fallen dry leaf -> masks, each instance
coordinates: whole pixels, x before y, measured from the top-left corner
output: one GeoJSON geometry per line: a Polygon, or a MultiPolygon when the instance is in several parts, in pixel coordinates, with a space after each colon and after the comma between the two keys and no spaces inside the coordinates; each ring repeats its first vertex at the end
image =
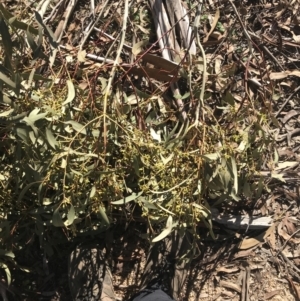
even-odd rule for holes
{"type": "Polygon", "coordinates": [[[289,235],[283,228],[284,226],[283,222],[280,222],[277,229],[279,235],[287,241],[289,240],[290,241],[296,244],[300,243],[300,239],[294,238],[289,235]]]}
{"type": "Polygon", "coordinates": [[[281,292],[281,290],[274,290],[276,291],[272,291],[270,292],[265,294],[265,300],[271,299],[273,297],[281,292]]]}
{"type": "Polygon", "coordinates": [[[234,283],[221,280],[220,283],[219,281],[220,286],[232,289],[238,292],[239,293],[241,293],[241,286],[234,283]]]}
{"type": "Polygon", "coordinates": [[[211,29],[210,30],[206,36],[203,40],[203,43],[206,43],[208,41],[209,37],[213,31],[215,27],[216,26],[218,21],[220,17],[220,12],[219,8],[217,8],[216,13],[214,17],[214,19],[211,25],[211,29]]]}
{"type": "Polygon", "coordinates": [[[259,235],[254,238],[252,238],[244,239],[239,247],[239,249],[243,250],[244,249],[248,249],[253,247],[259,244],[264,242],[266,238],[270,236],[270,234],[274,231],[276,224],[273,224],[273,225],[259,235]]]}
{"type": "Polygon", "coordinates": [[[300,72],[299,70],[295,70],[291,71],[285,70],[287,71],[278,72],[274,72],[270,73],[270,79],[275,80],[277,80],[285,78],[289,76],[295,76],[300,77],[300,72]]]}
{"type": "Polygon", "coordinates": [[[229,268],[223,267],[219,267],[217,270],[217,272],[230,273],[234,273],[240,270],[239,269],[238,267],[229,268]]]}

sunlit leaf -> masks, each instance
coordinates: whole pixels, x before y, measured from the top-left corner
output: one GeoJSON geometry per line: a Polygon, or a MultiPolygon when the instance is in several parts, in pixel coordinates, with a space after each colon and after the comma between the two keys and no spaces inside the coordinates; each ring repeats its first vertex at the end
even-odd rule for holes
{"type": "Polygon", "coordinates": [[[71,80],[67,80],[68,93],[67,98],[62,104],[63,106],[71,102],[72,102],[75,97],[75,88],[71,80]]]}
{"type": "Polygon", "coordinates": [[[159,132],[154,132],[156,131],[152,128],[150,128],[150,132],[151,136],[153,139],[154,140],[159,141],[157,142],[161,142],[161,134],[160,136],[159,132]]]}
{"type": "Polygon", "coordinates": [[[101,204],[99,207],[99,213],[102,219],[105,223],[107,225],[111,224],[110,223],[109,220],[105,211],[105,209],[101,204]]]}
{"type": "Polygon", "coordinates": [[[234,185],[235,193],[238,193],[238,180],[237,167],[236,163],[235,158],[231,157],[231,162],[232,170],[234,178],[234,185]]]}
{"type": "Polygon", "coordinates": [[[163,239],[167,236],[172,232],[173,224],[173,219],[172,215],[170,215],[167,220],[165,229],[157,236],[151,241],[153,242],[157,242],[163,239]]]}
{"type": "Polygon", "coordinates": [[[218,153],[213,153],[211,154],[207,154],[203,155],[204,158],[211,161],[214,161],[221,158],[220,154],[218,153]]]}
{"type": "Polygon", "coordinates": [[[78,132],[82,134],[86,135],[87,133],[85,126],[73,120],[70,121],[68,121],[64,123],[72,125],[73,129],[78,132]]]}
{"type": "Polygon", "coordinates": [[[133,194],[127,197],[120,199],[121,200],[111,202],[111,204],[116,205],[122,205],[127,203],[133,201],[143,194],[142,190],[141,192],[137,193],[138,194],[134,193],[133,194]]]}
{"type": "Polygon", "coordinates": [[[97,187],[93,186],[90,192],[90,198],[93,198],[95,196],[96,192],[96,188],[97,187]]]}
{"type": "Polygon", "coordinates": [[[7,85],[14,89],[16,88],[16,83],[12,81],[9,77],[7,77],[4,73],[0,72],[0,80],[7,85]]]}
{"type": "Polygon", "coordinates": [[[67,219],[65,223],[65,226],[69,226],[72,225],[75,218],[75,209],[73,205],[71,204],[69,204],[70,207],[67,215],[67,219]]]}
{"type": "Polygon", "coordinates": [[[133,55],[137,55],[141,52],[143,51],[143,47],[147,45],[150,42],[147,40],[143,40],[133,45],[132,50],[133,55]]]}
{"type": "Polygon", "coordinates": [[[7,285],[9,286],[11,283],[11,275],[9,267],[4,263],[2,261],[0,264],[0,268],[1,268],[5,271],[7,279],[7,285]]]}
{"type": "Polygon", "coordinates": [[[167,157],[169,158],[164,158],[161,153],[160,156],[164,165],[168,165],[166,164],[171,161],[174,156],[174,153],[172,153],[167,157]]]}
{"type": "Polygon", "coordinates": [[[48,142],[53,149],[56,149],[57,145],[58,147],[59,145],[52,132],[49,128],[46,128],[46,137],[48,142]]]}

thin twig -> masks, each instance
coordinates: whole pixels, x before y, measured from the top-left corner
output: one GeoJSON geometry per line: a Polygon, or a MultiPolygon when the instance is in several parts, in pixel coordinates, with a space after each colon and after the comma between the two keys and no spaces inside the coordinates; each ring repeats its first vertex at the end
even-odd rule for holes
{"type": "Polygon", "coordinates": [[[118,64],[124,44],[125,42],[126,33],[128,16],[129,7],[129,3],[128,5],[129,0],[124,0],[125,4],[123,18],[123,22],[121,32],[121,37],[120,44],[118,48],[117,53],[110,75],[104,96],[103,107],[104,105],[103,112],[103,116],[104,136],[104,145],[106,149],[107,130],[106,125],[107,104],[108,98],[110,95],[110,91],[115,74],[119,63],[118,64]]]}
{"type": "Polygon", "coordinates": [[[85,34],[84,32],[84,37],[83,37],[81,42],[80,45],[80,50],[82,50],[84,45],[86,41],[90,35],[92,31],[93,31],[95,26],[98,22],[103,13],[104,9],[107,8],[107,3],[108,5],[109,0],[105,0],[107,1],[102,5],[102,8],[100,12],[98,13],[97,18],[90,27],[88,31],[85,34]]]}
{"type": "Polygon", "coordinates": [[[277,256],[279,252],[282,251],[283,251],[283,250],[286,246],[288,242],[289,242],[291,238],[299,232],[300,232],[300,229],[299,229],[296,231],[291,235],[290,236],[285,242],[282,247],[278,250],[277,254],[277,256]]]}
{"type": "Polygon", "coordinates": [[[282,105],[280,109],[279,109],[275,115],[275,118],[279,115],[284,108],[285,106],[291,99],[300,89],[300,86],[298,86],[286,100],[282,105]]]}
{"type": "Polygon", "coordinates": [[[201,108],[202,110],[202,117],[204,120],[204,96],[205,88],[207,73],[207,64],[205,52],[200,41],[198,30],[200,23],[200,16],[202,9],[203,2],[199,0],[199,4],[197,10],[196,17],[194,23],[194,33],[196,40],[197,45],[200,49],[203,60],[203,67],[202,82],[202,86],[200,94],[200,98],[197,106],[195,119],[194,126],[198,127],[199,123],[199,119],[201,108]]]}

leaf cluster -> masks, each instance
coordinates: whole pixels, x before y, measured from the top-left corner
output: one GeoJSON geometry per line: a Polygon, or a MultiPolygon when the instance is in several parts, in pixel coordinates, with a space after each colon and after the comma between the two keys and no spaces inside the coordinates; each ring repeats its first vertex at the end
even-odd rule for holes
{"type": "MultiPolygon", "coordinates": [[[[153,241],[158,241],[170,233],[174,227],[188,227],[194,229],[201,222],[205,224],[212,236],[211,207],[224,203],[238,202],[243,198],[255,199],[262,193],[265,183],[259,172],[264,162],[275,162],[274,147],[265,116],[255,109],[238,109],[232,94],[226,92],[218,109],[220,118],[216,115],[209,103],[210,93],[206,93],[206,117],[198,128],[189,124],[193,114],[189,112],[187,121],[182,122],[160,93],[147,93],[136,89],[126,95],[119,86],[110,90],[109,103],[105,113],[103,101],[108,76],[104,74],[98,77],[102,91],[98,93],[91,104],[87,104],[88,95],[76,80],[69,75],[67,65],[60,69],[55,64],[51,75],[43,75],[34,67],[36,63],[50,63],[52,54],[45,51],[43,44],[45,39],[53,52],[58,48],[52,30],[42,22],[40,16],[36,14],[36,27],[15,20],[0,3],[0,30],[1,40],[0,87],[1,99],[0,130],[1,145],[0,180],[3,192],[0,196],[1,208],[1,238],[3,250],[12,250],[12,245],[22,248],[30,235],[38,235],[41,244],[51,256],[54,247],[77,236],[88,236],[106,230],[112,222],[117,222],[127,204],[134,203],[141,211],[131,209],[130,219],[138,214],[151,225],[166,222],[166,228],[153,241]],[[142,126],[138,126],[138,112],[142,126]]],[[[201,87],[196,79],[192,84],[192,91],[179,98],[191,101],[192,96],[196,99],[201,87]]],[[[225,83],[229,75],[223,74],[219,84],[225,83]]]]}

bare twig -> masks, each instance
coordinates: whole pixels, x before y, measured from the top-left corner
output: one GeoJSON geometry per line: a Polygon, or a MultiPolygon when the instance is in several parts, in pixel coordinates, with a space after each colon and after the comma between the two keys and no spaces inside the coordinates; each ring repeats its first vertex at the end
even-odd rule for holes
{"type": "Polygon", "coordinates": [[[121,32],[121,38],[117,53],[110,75],[104,96],[103,115],[104,136],[104,145],[106,149],[106,139],[107,133],[106,124],[107,104],[108,98],[110,94],[110,91],[112,84],[116,71],[118,64],[125,40],[127,24],[129,8],[129,0],[125,0],[124,5],[125,3],[124,7],[123,22],[121,32]]]}
{"type": "Polygon", "coordinates": [[[290,236],[285,242],[281,248],[280,248],[278,252],[283,251],[283,250],[286,246],[288,242],[289,242],[291,238],[299,232],[300,232],[300,229],[299,229],[296,231],[291,235],[290,236]]]}
{"type": "Polygon", "coordinates": [[[300,86],[298,86],[286,100],[282,105],[280,109],[279,109],[275,115],[275,118],[279,115],[286,105],[296,93],[300,90],[300,86]]]}
{"type": "MultiPolygon", "coordinates": [[[[110,0],[105,0],[107,1],[103,4],[101,3],[102,8],[100,12],[98,14],[96,19],[89,27],[87,31],[88,32],[84,32],[84,35],[81,41],[80,46],[80,50],[82,50],[85,43],[88,38],[93,30],[94,30],[95,25],[97,24],[100,19],[100,18],[103,14],[104,9],[107,9],[107,5],[109,1],[110,0]]],[[[95,10],[98,11],[98,8],[95,10]]],[[[100,4],[99,5],[100,7],[100,4]]]]}
{"type": "Polygon", "coordinates": [[[198,30],[200,23],[200,19],[202,8],[203,2],[199,0],[199,4],[197,10],[196,17],[194,23],[194,33],[196,40],[197,45],[200,49],[203,60],[203,68],[202,81],[202,85],[200,94],[200,98],[197,106],[195,119],[194,126],[198,127],[199,123],[199,119],[201,108],[202,110],[202,119],[204,119],[204,98],[205,86],[207,74],[207,65],[205,52],[200,41],[198,30]]]}
{"type": "MultiPolygon", "coordinates": [[[[59,44],[65,30],[70,17],[78,1],[79,0],[71,0],[68,5],[62,19],[59,23],[54,34],[55,40],[56,38],[56,43],[59,44]]],[[[50,63],[50,67],[54,64],[55,58],[58,50],[56,47],[55,49],[51,46],[53,49],[51,57],[49,59],[50,63]]]]}

